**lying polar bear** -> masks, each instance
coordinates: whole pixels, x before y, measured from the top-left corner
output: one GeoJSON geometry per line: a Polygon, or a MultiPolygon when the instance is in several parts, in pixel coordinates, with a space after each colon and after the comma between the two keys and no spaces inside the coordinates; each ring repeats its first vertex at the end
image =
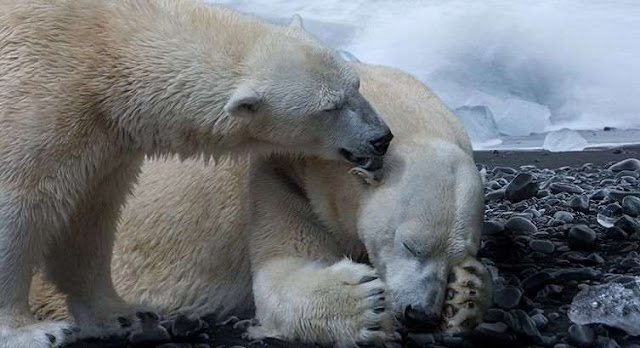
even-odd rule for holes
{"type": "MultiPolygon", "coordinates": [[[[407,74],[385,67],[355,64],[361,79],[361,91],[384,116],[396,136],[385,161],[384,182],[376,187],[364,184],[359,177],[347,174],[349,166],[339,162],[307,158],[273,157],[267,160],[241,161],[221,160],[213,168],[198,161],[150,161],[145,164],[140,183],[123,216],[113,260],[113,276],[118,292],[127,300],[157,307],[169,313],[186,312],[200,315],[215,312],[221,315],[255,313],[260,325],[249,329],[249,336],[256,338],[265,336],[319,343],[333,343],[343,346],[387,339],[393,316],[413,327],[442,314],[443,329],[454,332],[468,329],[479,321],[483,310],[489,306],[491,290],[488,272],[475,257],[479,247],[484,205],[481,180],[475,166],[468,137],[454,115],[425,86],[407,74]]],[[[41,317],[64,317],[63,304],[50,288],[37,284],[32,305],[41,317]]]]}

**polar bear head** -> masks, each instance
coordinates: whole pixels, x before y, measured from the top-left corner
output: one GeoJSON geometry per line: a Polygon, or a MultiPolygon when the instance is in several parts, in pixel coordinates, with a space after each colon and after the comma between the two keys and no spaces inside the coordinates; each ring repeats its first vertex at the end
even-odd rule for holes
{"type": "Polygon", "coordinates": [[[405,147],[400,154],[396,150],[387,157],[388,166],[393,167],[386,175],[384,184],[368,191],[361,209],[358,230],[368,252],[370,259],[387,285],[392,305],[397,317],[410,325],[412,321],[416,324],[439,318],[446,291],[449,273],[453,265],[460,263],[466,257],[476,255],[479,248],[484,206],[482,182],[471,156],[454,144],[438,140],[422,140],[421,146],[405,147]]]}
{"type": "Polygon", "coordinates": [[[386,124],[359,91],[359,77],[352,67],[335,53],[318,42],[304,30],[299,17],[294,17],[290,24],[273,34],[267,33],[252,50],[245,62],[243,74],[246,78],[232,95],[224,108],[227,113],[249,120],[249,130],[252,137],[280,151],[290,151],[294,148],[296,153],[319,156],[326,159],[345,159],[360,167],[380,166],[381,161],[373,160],[385,154],[393,135],[386,124]]]}

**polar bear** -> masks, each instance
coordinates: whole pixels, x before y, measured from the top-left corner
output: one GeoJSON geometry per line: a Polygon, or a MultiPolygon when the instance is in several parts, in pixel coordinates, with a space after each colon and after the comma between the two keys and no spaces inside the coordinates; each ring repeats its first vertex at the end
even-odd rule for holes
{"type": "Polygon", "coordinates": [[[45,347],[62,345],[74,335],[66,322],[37,322],[29,312],[28,297],[32,271],[43,260],[46,276],[67,296],[69,306],[83,334],[118,332],[135,311],[116,294],[110,276],[111,245],[120,210],[137,177],[145,155],[158,156],[177,154],[182,157],[254,154],[289,152],[337,160],[343,157],[362,167],[379,166],[393,134],[359,92],[359,77],[347,63],[306,34],[296,18],[288,27],[275,26],[253,17],[191,1],[147,0],[7,0],[0,2],[0,341],[3,347],[45,347]]]}
{"type": "MultiPolygon", "coordinates": [[[[390,322],[397,316],[407,326],[417,326],[436,317],[446,331],[463,331],[476,324],[491,301],[491,280],[485,267],[477,261],[484,207],[481,180],[475,166],[468,137],[454,115],[425,86],[407,74],[387,67],[358,64],[354,65],[362,80],[362,92],[385,117],[396,137],[386,156],[382,183],[374,187],[347,173],[348,164],[314,158],[293,158],[285,156],[239,161],[219,161],[214,169],[197,160],[183,162],[158,160],[145,163],[136,192],[124,211],[115,248],[112,271],[117,290],[129,301],[154,306],[168,313],[243,315],[255,313],[260,325],[249,330],[250,337],[268,337],[345,346],[388,339],[390,322]]],[[[39,282],[34,288],[32,307],[40,317],[65,317],[63,301],[51,288],[39,282]]]]}

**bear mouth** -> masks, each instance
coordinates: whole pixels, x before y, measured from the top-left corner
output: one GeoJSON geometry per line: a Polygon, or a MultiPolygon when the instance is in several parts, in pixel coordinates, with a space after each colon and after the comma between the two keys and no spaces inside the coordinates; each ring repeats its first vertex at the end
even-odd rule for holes
{"type": "Polygon", "coordinates": [[[383,164],[383,156],[376,156],[362,157],[356,156],[351,152],[345,149],[341,149],[340,153],[346,160],[350,162],[357,167],[370,171],[375,171],[381,169],[383,164]]]}

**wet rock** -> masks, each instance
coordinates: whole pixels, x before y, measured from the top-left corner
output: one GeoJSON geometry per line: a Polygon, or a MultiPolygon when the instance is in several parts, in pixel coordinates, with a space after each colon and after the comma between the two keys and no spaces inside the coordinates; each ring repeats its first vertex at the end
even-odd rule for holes
{"type": "Polygon", "coordinates": [[[494,301],[497,306],[503,309],[512,309],[517,307],[522,297],[522,292],[519,288],[512,286],[507,286],[497,289],[494,293],[494,301]]]}
{"type": "Polygon", "coordinates": [[[574,324],[570,326],[569,331],[568,329],[570,343],[580,348],[588,348],[593,346],[596,338],[595,334],[592,329],[587,326],[574,324]]]}
{"type": "Polygon", "coordinates": [[[600,201],[607,197],[608,197],[609,191],[610,190],[604,189],[600,189],[592,194],[590,197],[590,199],[596,201],[600,201]]]}
{"type": "Polygon", "coordinates": [[[596,241],[597,236],[595,231],[585,225],[575,225],[569,230],[568,237],[568,243],[570,248],[576,250],[590,250],[595,247],[596,241]]]}
{"type": "Polygon", "coordinates": [[[563,193],[581,194],[585,191],[584,190],[576,185],[563,183],[552,183],[549,187],[550,191],[555,194],[565,192],[563,193]]]}
{"type": "Polygon", "coordinates": [[[616,341],[610,338],[606,337],[599,336],[596,341],[596,347],[599,348],[620,348],[616,341]]]}
{"type": "Polygon", "coordinates": [[[483,234],[484,234],[492,236],[501,234],[505,230],[505,226],[502,222],[493,220],[494,221],[485,221],[483,225],[483,234]]]}
{"type": "Polygon", "coordinates": [[[428,344],[432,344],[437,343],[433,334],[419,333],[409,333],[407,336],[407,340],[410,342],[414,343],[417,347],[422,347],[428,344]]]}
{"type": "Polygon", "coordinates": [[[542,329],[547,326],[547,325],[549,321],[542,313],[540,313],[533,315],[531,318],[535,324],[538,329],[542,329]]]}
{"type": "Polygon", "coordinates": [[[634,217],[639,217],[640,215],[640,198],[633,196],[628,196],[623,198],[622,203],[623,213],[629,216],[634,217]]]}
{"type": "Polygon", "coordinates": [[[555,271],[550,274],[554,280],[563,281],[575,281],[596,280],[600,280],[601,273],[599,270],[589,267],[579,268],[563,269],[555,271]]]}
{"type": "Polygon", "coordinates": [[[547,254],[553,253],[555,249],[555,245],[551,242],[547,240],[540,240],[534,239],[529,242],[529,247],[533,250],[547,254]]]}
{"type": "Polygon", "coordinates": [[[540,289],[549,281],[552,279],[551,274],[547,272],[538,272],[526,278],[522,282],[522,288],[524,289],[525,293],[534,294],[540,289]]]}
{"type": "Polygon", "coordinates": [[[491,308],[484,314],[483,319],[485,321],[491,323],[499,322],[503,322],[505,317],[506,312],[504,310],[496,308],[491,308]]]}
{"type": "Polygon", "coordinates": [[[614,226],[619,228],[626,232],[627,234],[632,235],[640,232],[640,227],[636,221],[632,218],[627,215],[625,215],[619,219],[615,222],[614,226]]]}
{"type": "Polygon", "coordinates": [[[537,194],[538,190],[538,185],[535,176],[531,174],[527,173],[520,173],[508,184],[505,190],[505,196],[510,202],[516,203],[533,197],[537,194]]]}
{"type": "Polygon", "coordinates": [[[496,190],[490,192],[485,195],[485,200],[486,202],[499,201],[504,199],[505,195],[505,191],[503,190],[496,190]]]}
{"type": "Polygon", "coordinates": [[[585,213],[589,213],[589,201],[587,197],[582,195],[574,195],[569,201],[568,206],[572,208],[573,210],[585,213]]]}
{"type": "Polygon", "coordinates": [[[482,323],[474,329],[474,333],[479,336],[488,338],[504,342],[509,342],[514,339],[513,335],[508,333],[508,326],[504,323],[498,322],[496,323],[482,323]]]}
{"type": "Polygon", "coordinates": [[[513,168],[507,167],[495,167],[492,171],[493,174],[499,174],[497,173],[508,174],[513,175],[517,173],[517,170],[513,168]]]}
{"type": "Polygon", "coordinates": [[[527,234],[533,234],[537,232],[537,228],[532,222],[525,218],[521,217],[512,217],[506,222],[505,227],[509,230],[513,232],[527,234]]]}
{"type": "Polygon", "coordinates": [[[609,197],[613,200],[620,202],[626,197],[633,196],[631,197],[636,197],[640,198],[640,192],[625,191],[619,190],[610,190],[608,193],[608,197],[609,197]]]}
{"type": "Polygon", "coordinates": [[[607,238],[607,239],[614,240],[625,240],[629,237],[627,233],[619,227],[614,226],[609,228],[605,229],[605,234],[607,238]]]}
{"type": "Polygon", "coordinates": [[[623,160],[612,165],[612,166],[608,169],[614,172],[618,172],[626,170],[633,171],[639,170],[640,168],[640,160],[633,158],[629,158],[624,160],[623,160]]]}
{"type": "Polygon", "coordinates": [[[555,213],[553,217],[557,220],[567,224],[570,223],[574,221],[574,217],[571,213],[563,211],[559,211],[555,213]]]}

